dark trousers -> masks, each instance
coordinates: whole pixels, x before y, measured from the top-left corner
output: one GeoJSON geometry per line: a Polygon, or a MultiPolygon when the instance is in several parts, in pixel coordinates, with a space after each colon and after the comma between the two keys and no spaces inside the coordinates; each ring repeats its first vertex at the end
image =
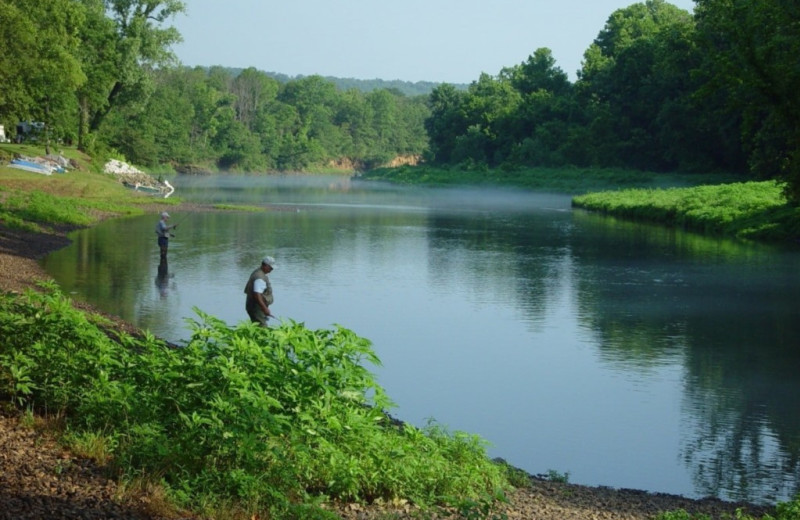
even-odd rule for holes
{"type": "Polygon", "coordinates": [[[159,236],[158,239],[158,245],[160,249],[160,255],[162,259],[165,259],[167,255],[168,245],[168,238],[166,237],[159,236]]]}

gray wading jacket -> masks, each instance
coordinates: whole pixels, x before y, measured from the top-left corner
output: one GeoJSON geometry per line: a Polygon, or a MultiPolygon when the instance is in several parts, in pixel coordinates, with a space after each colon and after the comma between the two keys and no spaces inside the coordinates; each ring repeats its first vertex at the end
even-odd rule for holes
{"type": "Polygon", "coordinates": [[[253,295],[253,286],[256,279],[264,280],[266,284],[266,288],[263,294],[264,299],[267,306],[271,305],[274,301],[271,285],[267,276],[260,268],[257,268],[251,275],[243,291],[247,294],[248,303],[257,303],[253,295]]]}

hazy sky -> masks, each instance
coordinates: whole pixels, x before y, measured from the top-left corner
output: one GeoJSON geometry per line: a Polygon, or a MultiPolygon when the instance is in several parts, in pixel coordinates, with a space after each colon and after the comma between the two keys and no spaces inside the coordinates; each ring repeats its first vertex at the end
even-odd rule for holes
{"type": "MultiPolygon", "coordinates": [[[[186,0],[187,12],[173,20],[185,41],[173,48],[184,65],[220,65],[234,67],[248,67],[295,76],[316,74],[346,78],[471,83],[483,72],[496,76],[502,68],[523,63],[537,48],[546,47],[551,50],[558,66],[574,80],[584,52],[595,38],[612,12],[637,2],[621,0],[288,0],[186,0]]],[[[691,12],[695,6],[693,0],[671,0],[672,4],[691,12]]]]}

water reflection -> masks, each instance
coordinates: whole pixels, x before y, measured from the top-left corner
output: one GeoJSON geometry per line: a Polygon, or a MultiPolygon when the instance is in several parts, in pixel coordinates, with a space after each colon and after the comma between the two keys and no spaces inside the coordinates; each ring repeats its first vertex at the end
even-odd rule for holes
{"type": "Polygon", "coordinates": [[[166,298],[167,296],[170,282],[169,277],[168,261],[165,256],[161,256],[157,271],[157,274],[155,280],[155,284],[159,291],[161,298],[166,298]]]}
{"type": "Polygon", "coordinates": [[[191,318],[194,305],[233,325],[245,320],[240,284],[268,251],[281,265],[270,277],[280,297],[272,311],[316,328],[340,323],[372,341],[385,366],[377,370],[379,380],[399,406],[400,417],[418,424],[433,416],[453,428],[478,433],[494,444],[492,452],[532,472],[569,471],[573,482],[756,501],[790,498],[800,483],[800,374],[800,323],[798,311],[800,257],[796,250],[713,239],[569,210],[569,197],[466,190],[409,191],[324,180],[321,188],[299,178],[254,185],[254,179],[198,180],[222,184],[211,194],[198,188],[198,197],[262,206],[262,211],[181,215],[181,238],[170,244],[170,264],[161,263],[152,240],[152,217],[116,220],[73,235],[74,245],[45,259],[45,268],[64,288],[178,343],[188,332],[176,318],[191,318]],[[173,280],[175,270],[180,271],[180,288],[173,280]]]}
{"type": "Polygon", "coordinates": [[[798,290],[796,253],[777,247],[716,240],[665,229],[600,218],[594,215],[576,214],[586,238],[580,242],[583,261],[581,287],[584,319],[599,339],[600,354],[607,362],[642,370],[679,361],[684,366],[680,457],[690,469],[697,494],[749,500],[774,500],[793,496],[800,488],[800,418],[795,409],[800,400],[800,385],[795,367],[800,366],[800,351],[796,347],[800,333],[796,301],[798,290]],[[622,238],[624,263],[619,262],[620,253],[610,251],[611,244],[619,244],[622,238]]]}

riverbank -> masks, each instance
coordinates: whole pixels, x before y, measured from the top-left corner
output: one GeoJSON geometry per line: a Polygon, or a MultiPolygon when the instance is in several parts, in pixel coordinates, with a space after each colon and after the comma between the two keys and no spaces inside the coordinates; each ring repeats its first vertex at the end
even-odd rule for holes
{"type": "Polygon", "coordinates": [[[800,242],[800,209],[787,203],[783,185],[774,181],[760,181],[698,186],[687,188],[675,188],[667,190],[629,189],[591,193],[573,197],[573,207],[627,219],[654,223],[701,233],[706,235],[731,237],[769,242],[800,242]]]}
{"type": "Polygon", "coordinates": [[[466,170],[418,166],[406,166],[397,168],[383,168],[364,173],[361,178],[407,185],[439,187],[444,186],[474,186],[544,191],[572,194],[574,207],[598,213],[716,236],[757,240],[767,242],[800,242],[800,209],[787,203],[783,184],[776,181],[751,181],[743,177],[721,174],[686,174],[606,169],[561,169],[535,168],[505,171],[501,169],[485,170],[466,170]]]}
{"type": "MultiPolygon", "coordinates": [[[[103,468],[91,461],[66,452],[48,437],[47,432],[26,425],[25,419],[9,414],[0,418],[0,518],[22,519],[47,518],[50,511],[63,511],[61,518],[87,519],[92,518],[188,518],[192,516],[168,510],[157,493],[153,490],[126,492],[104,475],[103,468]]],[[[682,509],[694,514],[705,514],[713,518],[732,517],[737,509],[743,507],[749,515],[759,516],[767,512],[765,508],[752,505],[728,503],[714,499],[692,500],[677,496],[639,491],[583,486],[532,478],[530,486],[519,488],[510,495],[510,503],[494,513],[517,519],[651,519],[660,512],[682,509]]],[[[37,281],[49,279],[37,261],[43,256],[69,244],[67,227],[41,233],[9,229],[0,224],[0,289],[5,292],[19,292],[36,287],[37,281]]],[[[387,507],[351,505],[338,509],[340,517],[354,520],[386,517],[387,507]]],[[[393,511],[393,518],[410,518],[420,513],[403,507],[393,511]]],[[[135,327],[115,317],[111,317],[119,328],[129,331],[137,331],[135,327]]],[[[164,207],[156,204],[142,207],[145,212],[155,215],[164,207]]],[[[200,211],[210,209],[182,205],[174,211],[200,211]]],[[[89,305],[78,303],[77,307],[96,313],[89,305]]]]}

